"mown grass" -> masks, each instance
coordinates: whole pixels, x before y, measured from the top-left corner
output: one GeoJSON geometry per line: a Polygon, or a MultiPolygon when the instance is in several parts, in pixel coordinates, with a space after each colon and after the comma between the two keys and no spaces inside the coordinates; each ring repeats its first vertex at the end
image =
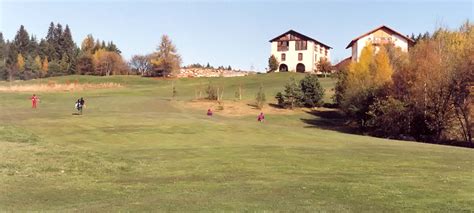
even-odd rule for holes
{"type": "MultiPolygon", "coordinates": [[[[205,114],[206,109],[189,109],[171,100],[171,81],[118,76],[106,77],[71,76],[41,80],[63,82],[76,80],[89,83],[112,82],[123,84],[123,88],[94,90],[75,92],[53,92],[40,94],[41,102],[37,110],[30,109],[29,93],[0,93],[0,210],[111,211],[121,210],[136,211],[335,211],[339,212],[430,211],[450,212],[474,211],[473,150],[469,149],[381,139],[326,130],[301,119],[323,119],[307,113],[279,114],[266,114],[266,123],[257,123],[254,116],[221,117],[218,112],[210,119],[205,114]],[[86,97],[87,105],[83,116],[72,116],[74,101],[80,96],[86,97]]],[[[224,98],[233,99],[235,90],[241,83],[245,89],[243,101],[252,101],[260,83],[264,85],[268,97],[279,91],[290,76],[300,79],[302,75],[277,73],[238,78],[186,79],[173,80],[178,92],[178,102],[194,99],[196,88],[209,82],[224,87],[224,98]]],[[[322,83],[329,90],[335,81],[323,78],[322,83]]],[[[30,81],[17,84],[34,84],[40,81],[30,81]]]]}

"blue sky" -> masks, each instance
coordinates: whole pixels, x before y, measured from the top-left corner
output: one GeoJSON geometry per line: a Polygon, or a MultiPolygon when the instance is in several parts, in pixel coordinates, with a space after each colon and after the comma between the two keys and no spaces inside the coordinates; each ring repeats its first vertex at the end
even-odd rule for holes
{"type": "Polygon", "coordinates": [[[145,54],[154,51],[160,40],[161,34],[168,34],[176,45],[183,59],[183,64],[198,63],[210,63],[214,65],[226,65],[247,70],[252,67],[260,71],[265,70],[270,52],[270,39],[288,30],[292,29],[318,40],[332,47],[332,61],[335,62],[349,56],[350,52],[344,48],[352,39],[380,25],[387,25],[404,34],[432,31],[438,26],[456,28],[468,19],[473,20],[474,4],[472,0],[458,1],[351,1],[190,1],[105,1],[45,1],[18,1],[0,0],[0,30],[7,39],[12,39],[21,24],[31,33],[40,38],[45,37],[50,21],[70,26],[75,42],[79,45],[88,33],[102,40],[113,40],[122,51],[127,60],[134,54],[145,54]]]}

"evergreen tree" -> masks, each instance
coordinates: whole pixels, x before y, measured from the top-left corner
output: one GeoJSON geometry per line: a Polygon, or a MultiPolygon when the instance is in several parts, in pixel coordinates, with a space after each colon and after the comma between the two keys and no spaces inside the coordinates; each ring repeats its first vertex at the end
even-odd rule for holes
{"type": "Polygon", "coordinates": [[[23,25],[21,25],[19,30],[17,32],[13,41],[13,46],[14,44],[16,53],[20,53],[24,55],[25,55],[28,53],[30,41],[30,38],[27,31],[25,29],[23,25]]]}
{"type": "Polygon", "coordinates": [[[301,98],[301,102],[307,107],[318,107],[322,105],[323,101],[322,102],[324,95],[324,89],[321,85],[316,75],[307,74],[300,82],[300,87],[302,94],[301,98]]]}

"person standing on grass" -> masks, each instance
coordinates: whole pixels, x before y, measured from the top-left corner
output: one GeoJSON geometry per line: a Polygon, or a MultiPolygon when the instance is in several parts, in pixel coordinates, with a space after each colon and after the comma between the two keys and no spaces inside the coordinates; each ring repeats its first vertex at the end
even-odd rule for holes
{"type": "Polygon", "coordinates": [[[85,106],[85,102],[83,98],[81,96],[81,98],[77,100],[75,105],[76,109],[80,112],[78,113],[82,115],[82,111],[84,106],[85,106]]]}
{"type": "Polygon", "coordinates": [[[262,112],[258,115],[257,120],[259,122],[264,122],[265,117],[264,116],[263,112],[262,112]]]}
{"type": "Polygon", "coordinates": [[[32,102],[32,108],[36,109],[37,107],[37,102],[39,101],[39,97],[37,97],[34,93],[33,96],[30,98],[32,102]]]}

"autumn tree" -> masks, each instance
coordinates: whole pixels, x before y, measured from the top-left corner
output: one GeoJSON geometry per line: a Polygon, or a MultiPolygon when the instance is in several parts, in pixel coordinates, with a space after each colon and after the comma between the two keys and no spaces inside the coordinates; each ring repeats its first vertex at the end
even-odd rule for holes
{"type": "Polygon", "coordinates": [[[41,73],[40,77],[42,77],[47,76],[49,68],[48,60],[47,55],[43,60],[41,68],[41,73]]]}
{"type": "Polygon", "coordinates": [[[333,69],[331,63],[326,59],[328,58],[323,57],[317,62],[316,66],[318,71],[323,73],[324,75],[325,76],[330,73],[331,73],[333,69]]]}
{"type": "Polygon", "coordinates": [[[381,86],[392,81],[392,77],[393,71],[390,61],[389,57],[386,50],[383,46],[381,46],[376,54],[374,58],[374,64],[372,68],[371,69],[371,74],[373,78],[373,83],[377,86],[381,86]]]}
{"type": "Polygon", "coordinates": [[[17,67],[18,71],[23,72],[25,69],[25,60],[21,53],[20,52],[17,56],[17,67]]]}
{"type": "Polygon", "coordinates": [[[82,42],[81,46],[81,50],[83,53],[84,54],[89,54],[91,55],[95,52],[93,52],[94,48],[95,45],[93,36],[90,34],[88,34],[84,40],[82,42]]]}
{"type": "Polygon", "coordinates": [[[176,75],[179,71],[180,66],[181,62],[181,58],[177,51],[175,46],[167,35],[162,35],[161,42],[156,51],[151,56],[151,62],[153,66],[154,76],[160,75],[165,76],[169,76],[176,75]]]}
{"type": "Polygon", "coordinates": [[[273,55],[271,55],[268,60],[268,64],[269,72],[273,72],[279,69],[278,68],[279,63],[275,56],[273,55]]]}
{"type": "Polygon", "coordinates": [[[99,75],[105,75],[105,76],[121,74],[127,74],[128,70],[127,71],[128,68],[126,64],[121,56],[115,52],[108,51],[104,49],[99,49],[94,53],[93,58],[94,65],[96,73],[94,74],[99,75]]]}

